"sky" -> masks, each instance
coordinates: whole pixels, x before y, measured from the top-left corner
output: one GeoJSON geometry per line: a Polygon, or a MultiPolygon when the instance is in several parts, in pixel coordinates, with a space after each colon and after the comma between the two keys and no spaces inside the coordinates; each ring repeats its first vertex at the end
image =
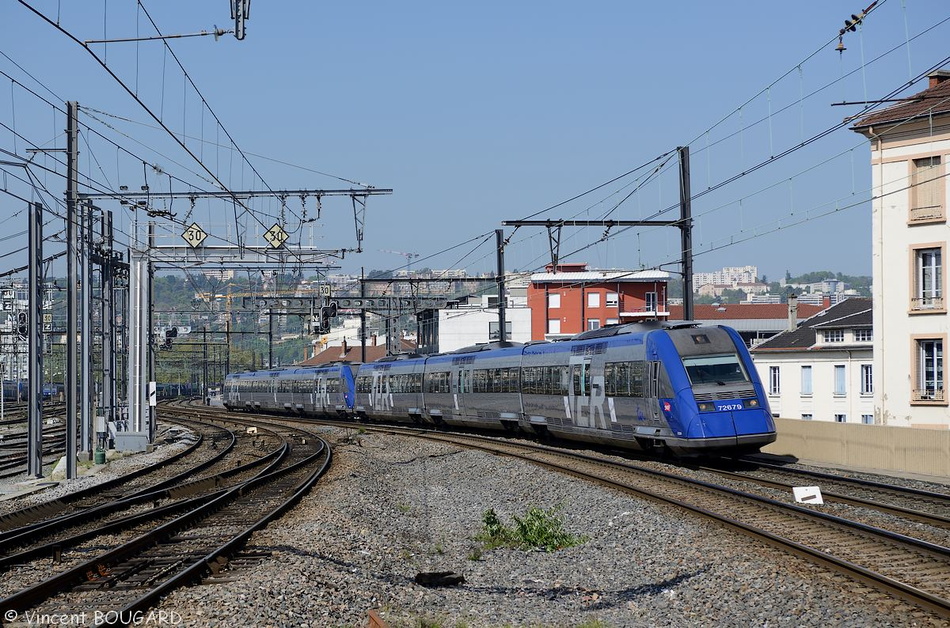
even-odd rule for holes
{"type": "MultiPolygon", "coordinates": [[[[379,270],[464,268],[477,273],[496,270],[495,230],[504,229],[506,270],[537,271],[551,261],[549,233],[542,227],[502,225],[515,220],[674,220],[680,217],[678,147],[689,147],[695,272],[754,264],[769,281],[818,270],[871,275],[871,186],[868,139],[848,129],[847,118],[880,109],[880,102],[924,90],[927,71],[950,66],[950,5],[944,0],[879,0],[855,31],[838,36],[845,20],[868,5],[834,0],[784,4],[742,0],[707,2],[562,1],[510,3],[252,1],[243,41],[230,34],[132,42],[114,40],[233,29],[228,0],[0,1],[0,273],[25,263],[26,201],[41,200],[62,217],[65,185],[62,153],[26,151],[65,147],[64,100],[80,102],[80,171],[84,192],[150,187],[152,206],[175,215],[158,221],[159,243],[179,243],[184,226],[196,222],[215,243],[235,242],[238,232],[254,244],[275,221],[285,225],[292,243],[345,253],[328,259],[331,273],[379,270]],[[248,201],[246,210],[220,200],[162,199],[161,191],[217,190],[329,190],[368,186],[393,192],[368,197],[360,226],[347,196],[316,198],[270,195],[248,201]]],[[[559,233],[561,262],[584,262],[592,268],[680,270],[680,230],[671,226],[565,227],[559,233]]],[[[136,214],[112,199],[96,203],[114,213],[119,243],[129,243],[136,214]]],[[[61,249],[62,218],[48,218],[46,255],[61,249]]]]}

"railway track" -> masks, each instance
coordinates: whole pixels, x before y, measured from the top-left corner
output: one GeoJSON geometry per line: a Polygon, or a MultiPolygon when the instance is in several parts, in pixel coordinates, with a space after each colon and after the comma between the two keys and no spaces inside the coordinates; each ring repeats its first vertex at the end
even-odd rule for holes
{"type": "Polygon", "coordinates": [[[780,495],[790,495],[794,487],[806,485],[818,485],[827,510],[841,504],[852,508],[837,508],[840,512],[861,518],[866,522],[888,527],[891,531],[909,535],[920,534],[939,544],[950,545],[950,490],[942,492],[897,486],[878,481],[794,468],[785,468],[779,465],[755,462],[740,471],[704,466],[697,469],[745,484],[777,489],[780,495]]]}
{"type": "MultiPolygon", "coordinates": [[[[44,614],[71,614],[102,618],[109,623],[132,623],[161,596],[176,587],[185,585],[222,568],[252,533],[296,503],[328,467],[331,457],[328,445],[308,430],[284,428],[280,435],[283,455],[252,477],[234,485],[179,501],[178,510],[165,512],[149,523],[143,517],[119,534],[107,532],[91,538],[87,530],[71,539],[61,539],[61,546],[77,547],[77,555],[65,565],[49,562],[43,565],[54,573],[10,593],[0,601],[0,610],[10,625],[44,614]]],[[[22,561],[33,560],[25,554],[22,561]]]]}
{"type": "MultiPolygon", "coordinates": [[[[16,477],[25,473],[27,468],[27,442],[26,417],[24,412],[22,418],[5,420],[0,425],[0,479],[7,479],[16,477]]],[[[63,410],[53,409],[45,417],[45,421],[53,421],[54,425],[45,424],[42,436],[42,463],[44,467],[53,464],[66,451],[65,442],[66,428],[61,422],[64,416],[63,410]]]]}
{"type": "Polygon", "coordinates": [[[369,426],[365,429],[429,439],[513,457],[682,509],[740,532],[750,537],[819,564],[932,612],[945,620],[950,618],[950,602],[947,585],[950,580],[950,549],[946,545],[926,541],[840,516],[830,515],[812,506],[802,506],[752,492],[691,477],[689,468],[676,473],[661,471],[639,464],[525,442],[453,433],[449,434],[403,428],[369,426]]]}
{"type": "MultiPolygon", "coordinates": [[[[105,533],[116,534],[147,525],[154,525],[165,518],[171,518],[218,495],[223,491],[271,470],[288,454],[287,442],[275,432],[267,430],[255,438],[255,450],[267,441],[272,442],[270,446],[256,453],[248,446],[242,455],[250,461],[243,463],[232,455],[225,461],[213,459],[213,465],[198,465],[216,470],[213,474],[195,473],[194,479],[187,474],[181,474],[155,485],[154,490],[133,492],[130,496],[114,489],[93,494],[72,504],[71,508],[55,517],[36,520],[27,513],[28,523],[0,534],[0,572],[19,566],[22,575],[22,566],[33,560],[54,556],[59,563],[75,548],[105,533]]],[[[4,585],[0,582],[0,596],[4,585]]]]}

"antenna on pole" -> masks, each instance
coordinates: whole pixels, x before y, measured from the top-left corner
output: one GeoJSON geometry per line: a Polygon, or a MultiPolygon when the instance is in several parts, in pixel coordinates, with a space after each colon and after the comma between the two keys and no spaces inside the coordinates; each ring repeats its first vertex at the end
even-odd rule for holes
{"type": "Polygon", "coordinates": [[[249,10],[250,0],[231,0],[231,16],[235,23],[235,27],[234,32],[236,39],[241,40],[245,39],[245,22],[249,17],[249,10]]]}

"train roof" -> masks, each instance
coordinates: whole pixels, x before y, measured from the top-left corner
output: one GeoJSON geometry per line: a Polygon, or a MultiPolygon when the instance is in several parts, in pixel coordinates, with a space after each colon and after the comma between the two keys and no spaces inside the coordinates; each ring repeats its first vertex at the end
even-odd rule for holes
{"type": "Polygon", "coordinates": [[[419,358],[426,357],[418,353],[412,352],[414,353],[403,353],[386,356],[377,359],[373,363],[391,362],[396,361],[400,361],[419,358]]]}
{"type": "Polygon", "coordinates": [[[496,341],[498,342],[483,343],[461,348],[447,353],[457,354],[472,353],[491,350],[509,348],[515,348],[524,347],[523,343],[504,341],[506,342],[496,341]]]}
{"type": "Polygon", "coordinates": [[[660,329],[665,330],[700,326],[700,322],[692,321],[650,321],[644,322],[623,323],[612,325],[607,325],[594,330],[582,332],[571,337],[570,340],[584,340],[609,337],[625,334],[640,333],[660,329]]]}
{"type": "Polygon", "coordinates": [[[319,365],[309,366],[296,366],[236,372],[227,374],[226,379],[231,378],[235,378],[282,377],[280,376],[314,373],[330,370],[337,370],[343,366],[356,366],[359,364],[345,361],[338,361],[319,365]]]}

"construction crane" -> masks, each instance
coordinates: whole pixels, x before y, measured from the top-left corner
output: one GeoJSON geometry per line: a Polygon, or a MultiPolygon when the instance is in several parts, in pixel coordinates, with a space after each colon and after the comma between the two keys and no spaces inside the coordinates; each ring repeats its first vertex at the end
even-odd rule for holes
{"type": "Polygon", "coordinates": [[[410,252],[410,253],[391,250],[380,250],[381,252],[385,252],[403,256],[406,260],[407,274],[411,271],[412,258],[417,258],[420,256],[418,253],[410,252]]]}

